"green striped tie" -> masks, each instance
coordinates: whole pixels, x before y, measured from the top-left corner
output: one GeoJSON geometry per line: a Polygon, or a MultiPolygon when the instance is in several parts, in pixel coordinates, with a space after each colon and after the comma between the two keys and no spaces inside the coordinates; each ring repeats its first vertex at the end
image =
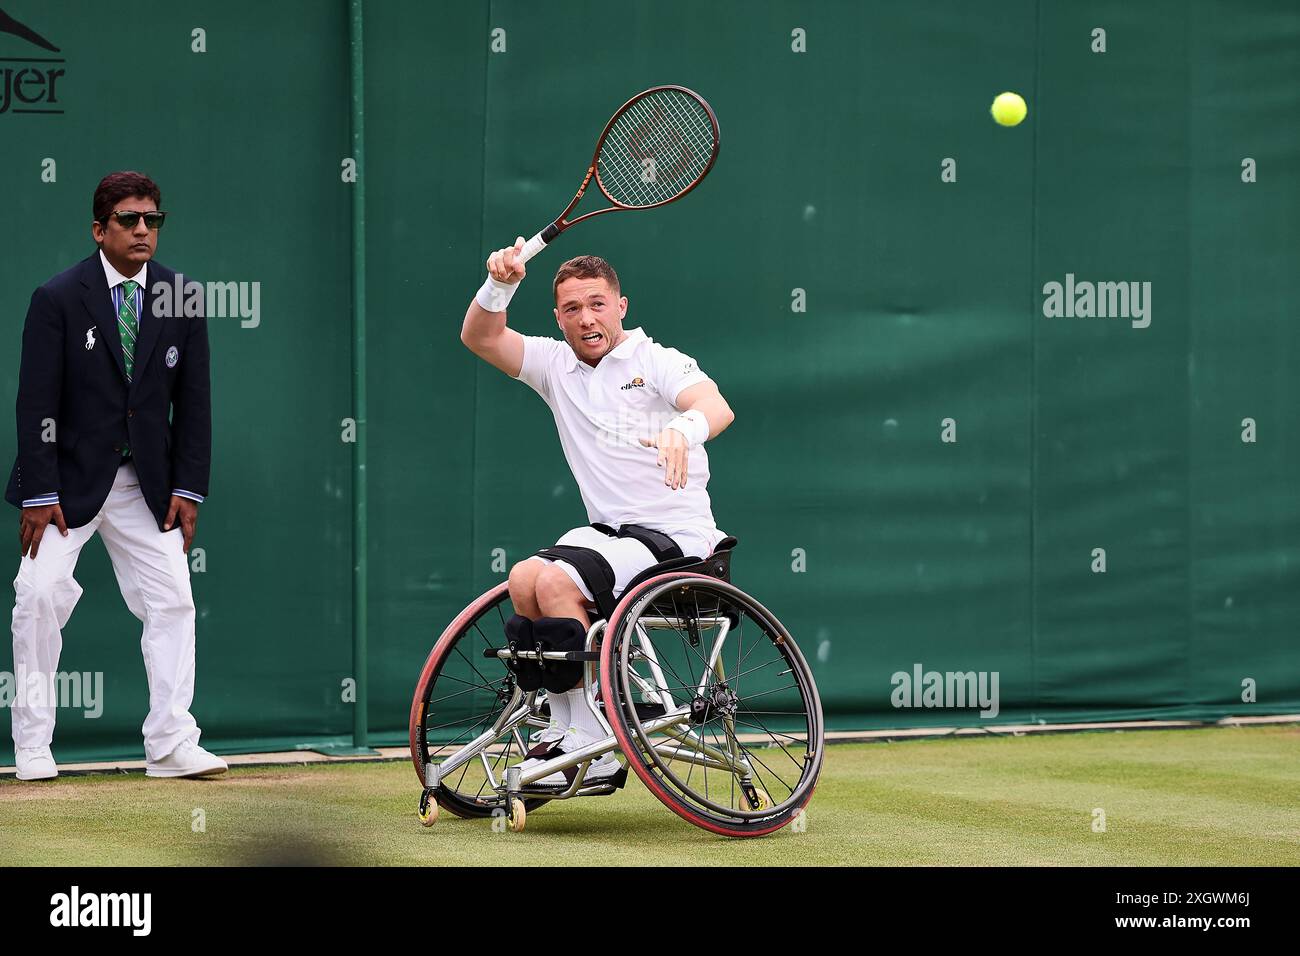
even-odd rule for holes
{"type": "MultiPolygon", "coordinates": [[[[134,363],[134,355],[138,332],[138,318],[135,311],[134,294],[138,286],[135,282],[128,280],[121,285],[123,293],[121,306],[118,312],[119,329],[123,348],[125,368],[128,382],[132,379],[134,363]]],[[[123,443],[121,454],[125,457],[130,454],[129,444],[123,443]]]]}
{"type": "Polygon", "coordinates": [[[122,302],[118,312],[119,327],[123,350],[126,374],[129,382],[133,376],[134,353],[138,332],[138,318],[135,311],[134,294],[139,285],[129,280],[122,284],[123,293],[122,302]]]}

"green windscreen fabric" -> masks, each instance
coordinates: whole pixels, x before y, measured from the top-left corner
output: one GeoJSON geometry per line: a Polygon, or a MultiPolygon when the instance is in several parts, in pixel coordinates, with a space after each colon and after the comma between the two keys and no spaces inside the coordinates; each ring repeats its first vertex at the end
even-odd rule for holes
{"type": "MultiPolygon", "coordinates": [[[[543,228],[575,192],[604,121],[633,92],[667,82],[699,90],[719,114],[722,150],[711,176],[681,204],[584,222],[534,259],[508,319],[522,333],[556,335],[550,280],[563,258],[593,252],[615,265],[630,303],[626,324],[693,356],[718,383],[737,419],[709,448],[717,524],[739,538],[732,578],[784,621],[812,664],[831,729],[1281,714],[1300,712],[1300,450],[1297,303],[1300,297],[1300,11],[1292,2],[963,2],[630,4],[613,25],[609,6],[591,2],[365,3],[367,254],[369,724],[372,744],[402,744],[418,668],[444,625],[518,561],[587,519],[545,407],[532,391],[469,355],[457,335],[490,251],[543,228]],[[996,677],[997,709],[929,705],[898,688],[918,672],[996,677]],[[1044,314],[1053,282],[1124,307],[1115,318],[1044,314]],[[997,127],[987,107],[1003,89],[1023,94],[1030,114],[1018,128],[997,127]]],[[[31,289],[88,252],[90,191],[107,170],[140,167],[160,182],[170,214],[158,259],[201,279],[261,282],[261,324],[213,321],[214,466],[211,498],[201,507],[196,715],[212,748],[267,750],[348,738],[351,664],[351,291],[347,6],[341,2],[232,3],[196,14],[144,1],[132,36],[157,54],[150,85],[98,65],[112,11],[87,4],[59,19],[33,0],[9,0],[4,10],[57,44],[57,55],[0,33],[0,58],[63,57],[59,115],[0,113],[0,173],[15,230],[0,263],[0,406],[16,395],[20,329],[31,289]],[[57,160],[57,181],[41,181],[44,160],[57,160]]],[[[136,623],[123,606],[101,544],[90,544],[76,573],[86,591],[65,632],[63,668],[105,674],[104,715],[60,712],[58,758],[138,756],[146,699],[136,623]]],[[[0,460],[12,461],[13,429],[0,429],[0,460]]]]}

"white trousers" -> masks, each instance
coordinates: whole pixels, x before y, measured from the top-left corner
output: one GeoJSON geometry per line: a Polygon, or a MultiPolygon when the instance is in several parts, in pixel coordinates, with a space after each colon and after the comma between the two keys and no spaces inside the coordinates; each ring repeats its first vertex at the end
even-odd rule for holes
{"type": "MultiPolygon", "coordinates": [[[[147,759],[161,760],[187,739],[197,742],[201,732],[189,711],[193,696],[195,669],[195,609],[180,525],[161,533],[140,491],[133,463],[121,465],[102,509],[90,522],[63,535],[53,523],[44,532],[36,559],[24,554],[14,583],[16,596],[12,622],[15,675],[57,674],[64,628],[83,590],[72,576],[82,547],[98,531],[102,537],[127,608],[144,624],[141,643],[149,690],[149,711],[142,728],[147,759]]],[[[16,747],[43,747],[52,744],[57,700],[37,700],[12,708],[12,734],[16,747]]]]}

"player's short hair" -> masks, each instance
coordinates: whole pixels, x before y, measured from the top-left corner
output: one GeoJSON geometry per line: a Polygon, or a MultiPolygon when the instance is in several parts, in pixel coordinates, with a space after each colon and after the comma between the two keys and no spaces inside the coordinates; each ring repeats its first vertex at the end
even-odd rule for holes
{"type": "Polygon", "coordinates": [[[558,303],[558,285],[569,278],[600,278],[605,280],[616,296],[620,295],[620,283],[616,272],[608,262],[598,256],[584,255],[566,260],[558,269],[553,284],[553,291],[558,303]]]}
{"type": "Polygon", "coordinates": [[[125,198],[138,197],[152,199],[156,206],[161,207],[161,196],[159,187],[147,176],[141,173],[132,171],[121,171],[108,174],[102,179],[96,188],[93,199],[93,219],[103,223],[113,211],[116,204],[125,198]]]}

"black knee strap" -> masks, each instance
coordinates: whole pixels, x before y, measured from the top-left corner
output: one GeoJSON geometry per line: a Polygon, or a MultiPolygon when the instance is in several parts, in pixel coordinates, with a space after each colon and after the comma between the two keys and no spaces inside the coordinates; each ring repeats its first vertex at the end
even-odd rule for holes
{"type": "MultiPolygon", "coordinates": [[[[586,632],[581,622],[572,618],[540,617],[533,622],[533,635],[539,651],[577,652],[585,649],[586,632]]],[[[548,660],[543,662],[542,683],[550,693],[562,693],[572,689],[582,682],[584,664],[580,661],[566,661],[548,660]]]]}
{"type": "Polygon", "coordinates": [[[565,545],[557,545],[539,550],[536,554],[545,558],[564,561],[574,567],[591,592],[598,608],[607,619],[612,614],[615,606],[613,591],[615,583],[615,575],[607,560],[597,551],[590,548],[565,545]]]}
{"type": "MultiPolygon", "coordinates": [[[[505,622],[505,635],[509,649],[519,651],[536,651],[536,643],[533,628],[535,623],[528,618],[515,614],[505,622]]],[[[509,670],[515,674],[518,687],[525,692],[538,690],[542,685],[542,670],[539,662],[531,660],[514,660],[507,658],[506,663],[509,670]]]]}

